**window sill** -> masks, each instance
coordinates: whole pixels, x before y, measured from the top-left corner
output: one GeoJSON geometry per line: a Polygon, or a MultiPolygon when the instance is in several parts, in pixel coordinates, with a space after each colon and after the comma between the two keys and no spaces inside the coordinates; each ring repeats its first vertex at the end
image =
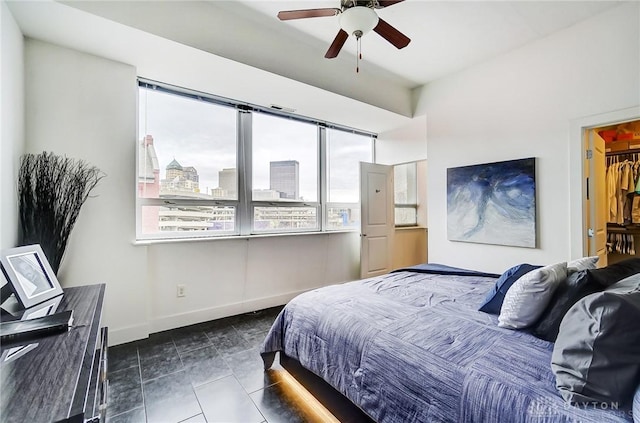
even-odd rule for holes
{"type": "Polygon", "coordinates": [[[427,230],[428,228],[424,226],[417,225],[415,226],[396,226],[395,229],[396,231],[415,230],[427,230]]]}
{"type": "Polygon", "coordinates": [[[162,244],[187,243],[198,242],[210,242],[234,240],[246,240],[279,237],[287,237],[306,236],[339,234],[356,233],[360,231],[351,229],[352,230],[319,231],[288,233],[252,234],[254,235],[235,235],[212,237],[188,238],[171,238],[135,240],[131,243],[135,246],[144,246],[162,244]]]}

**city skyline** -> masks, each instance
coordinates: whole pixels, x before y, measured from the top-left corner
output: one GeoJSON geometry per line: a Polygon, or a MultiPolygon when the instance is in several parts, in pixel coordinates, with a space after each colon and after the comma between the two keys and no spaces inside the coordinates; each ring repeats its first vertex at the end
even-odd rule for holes
{"type": "MultiPolygon", "coordinates": [[[[221,199],[237,199],[237,169],[233,168],[224,169],[218,172],[220,185],[203,193],[199,186],[199,172],[194,166],[182,166],[175,156],[165,169],[165,178],[159,180],[160,188],[158,195],[180,195],[195,194],[202,199],[202,194],[221,199]]],[[[304,200],[298,196],[299,189],[298,184],[298,161],[276,161],[270,163],[270,189],[253,189],[253,201],[267,200],[271,201],[283,199],[292,200],[304,200]]],[[[144,139],[154,139],[148,135],[144,139]]],[[[159,169],[152,169],[158,172],[159,169]]]]}
{"type": "MultiPolygon", "coordinates": [[[[227,168],[219,171],[221,186],[213,190],[210,195],[200,192],[198,170],[192,166],[183,166],[175,157],[165,168],[164,180],[162,179],[152,136],[147,134],[139,144],[138,194],[141,198],[220,199],[236,200],[235,192],[237,181],[237,169],[227,168]]],[[[161,232],[202,231],[216,231],[227,232],[236,230],[236,206],[213,205],[181,204],[168,203],[163,206],[143,206],[141,214],[141,225],[143,233],[150,234],[161,232]]],[[[253,230],[258,232],[276,230],[314,229],[319,227],[316,207],[305,205],[305,207],[289,206],[284,202],[276,207],[272,205],[264,205],[253,208],[253,230]]],[[[270,202],[297,198],[298,161],[270,162],[271,189],[253,189],[252,200],[270,202]]],[[[357,223],[358,212],[347,206],[327,208],[327,227],[343,227],[352,226],[357,223]]]]}
{"type": "MultiPolygon", "coordinates": [[[[224,169],[237,168],[236,158],[237,114],[235,109],[201,101],[173,94],[140,88],[139,141],[149,134],[154,137],[159,166],[162,170],[175,158],[198,169],[200,190],[204,193],[220,187],[219,172],[224,169]]],[[[259,113],[253,113],[253,188],[257,190],[268,190],[270,181],[269,166],[272,161],[297,160],[300,164],[300,196],[309,201],[318,201],[318,187],[317,127],[312,124],[300,122],[259,113]]],[[[329,165],[331,170],[329,177],[330,201],[339,202],[357,202],[357,182],[359,178],[358,161],[371,161],[371,147],[360,142],[353,142],[355,134],[336,130],[327,130],[328,136],[332,141],[330,150],[335,158],[329,165]]]]}

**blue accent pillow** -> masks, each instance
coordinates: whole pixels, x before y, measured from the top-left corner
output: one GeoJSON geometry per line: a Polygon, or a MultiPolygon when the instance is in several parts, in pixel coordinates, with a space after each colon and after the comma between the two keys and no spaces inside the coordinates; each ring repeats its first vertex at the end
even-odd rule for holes
{"type": "Polygon", "coordinates": [[[541,266],[526,264],[520,264],[505,271],[496,282],[492,290],[488,293],[479,310],[487,313],[499,315],[505,295],[508,290],[520,277],[533,270],[540,268],[541,266]]]}

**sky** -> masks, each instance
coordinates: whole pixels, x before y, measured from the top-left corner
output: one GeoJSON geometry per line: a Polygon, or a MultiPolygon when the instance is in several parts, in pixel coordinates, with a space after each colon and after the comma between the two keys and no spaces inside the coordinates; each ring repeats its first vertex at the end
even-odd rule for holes
{"type": "MultiPolygon", "coordinates": [[[[165,178],[165,168],[175,158],[183,167],[192,166],[198,171],[200,179],[200,190],[204,193],[218,186],[218,171],[227,168],[236,168],[236,109],[196,100],[178,95],[140,88],[139,127],[139,140],[148,135],[152,135],[159,162],[161,178],[165,178]]],[[[317,186],[317,127],[307,123],[260,113],[253,113],[253,189],[269,189],[269,161],[295,160],[299,162],[301,196],[307,201],[318,201],[317,186]]],[[[347,132],[329,129],[328,133],[330,202],[357,202],[359,161],[371,161],[371,144],[362,141],[369,138],[347,132]]]]}

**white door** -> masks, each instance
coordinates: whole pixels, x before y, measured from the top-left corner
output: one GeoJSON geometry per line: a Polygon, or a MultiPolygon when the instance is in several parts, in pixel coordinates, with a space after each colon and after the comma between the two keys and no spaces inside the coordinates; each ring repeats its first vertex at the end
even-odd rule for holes
{"type": "Polygon", "coordinates": [[[588,195],[587,199],[588,205],[589,226],[588,233],[588,250],[590,256],[599,255],[598,267],[603,267],[607,265],[607,253],[606,249],[607,227],[607,207],[606,174],[606,153],[604,140],[598,135],[594,129],[587,131],[589,152],[587,153],[588,163],[588,195]]]}
{"type": "Polygon", "coordinates": [[[395,229],[394,208],[393,167],[384,165],[361,162],[360,167],[361,220],[361,278],[367,278],[387,273],[392,270],[392,260],[393,238],[395,229]]]}

